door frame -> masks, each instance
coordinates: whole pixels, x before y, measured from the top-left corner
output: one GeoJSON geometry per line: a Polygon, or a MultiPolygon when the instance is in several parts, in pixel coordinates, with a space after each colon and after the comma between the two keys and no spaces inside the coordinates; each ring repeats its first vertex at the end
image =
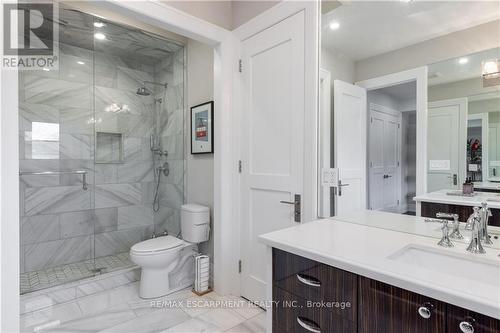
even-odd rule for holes
{"type": "MultiPolygon", "coordinates": [[[[221,294],[237,293],[239,289],[234,282],[234,276],[225,273],[233,270],[232,262],[225,254],[233,252],[232,236],[234,232],[232,215],[234,198],[233,181],[237,172],[234,166],[233,137],[234,132],[232,91],[234,75],[237,71],[237,59],[234,54],[235,39],[232,32],[160,2],[151,0],[137,1],[120,1],[106,0],[89,4],[94,8],[92,14],[106,13],[103,18],[114,12],[125,17],[132,17],[147,24],[179,34],[210,45],[214,47],[214,100],[217,107],[217,119],[215,123],[214,186],[214,289],[221,294]]],[[[19,332],[19,311],[20,307],[19,278],[19,194],[18,112],[0,112],[0,183],[0,210],[1,214],[0,233],[0,257],[2,264],[0,275],[0,332],[19,332]]],[[[18,110],[17,72],[13,70],[2,70],[0,80],[2,110],[18,110]]]]}
{"type": "Polygon", "coordinates": [[[468,97],[457,98],[433,101],[428,103],[429,106],[436,107],[446,106],[453,105],[459,105],[460,110],[459,113],[459,124],[458,128],[459,134],[459,147],[462,147],[459,152],[458,161],[459,165],[458,170],[459,179],[457,185],[460,186],[460,183],[465,181],[465,179],[467,172],[467,130],[468,108],[468,97]]]}
{"type": "MultiPolygon", "coordinates": [[[[305,85],[304,149],[304,181],[302,197],[302,222],[308,222],[317,218],[318,214],[317,196],[318,190],[318,159],[318,129],[319,45],[319,17],[320,13],[318,1],[282,1],[233,31],[235,39],[236,55],[237,59],[241,59],[241,42],[293,15],[301,11],[305,12],[305,70],[304,81],[310,83],[305,85]]],[[[240,296],[240,276],[238,268],[241,252],[240,231],[240,205],[241,191],[240,174],[236,173],[233,189],[233,208],[232,215],[234,223],[232,233],[229,237],[232,241],[232,253],[225,253],[232,256],[233,268],[227,274],[227,278],[237,282],[238,286],[237,290],[234,294],[240,296]]],[[[239,134],[243,125],[241,121],[242,103],[242,82],[240,73],[235,72],[233,92],[235,106],[232,113],[234,127],[240,130],[234,132],[233,137],[234,170],[236,170],[241,156],[241,140],[239,134]]],[[[267,295],[271,295],[270,290],[271,286],[269,282],[266,290],[267,295]]],[[[246,64],[241,64],[244,71],[246,64]]],[[[271,281],[268,275],[267,281],[271,281]]]]}
{"type": "MultiPolygon", "coordinates": [[[[385,106],[379,104],[373,103],[368,103],[368,117],[371,119],[373,112],[377,112],[382,113],[389,115],[398,119],[398,130],[397,137],[398,145],[397,156],[399,164],[397,175],[397,191],[399,200],[398,209],[398,213],[404,213],[402,210],[403,201],[402,192],[402,111],[395,110],[385,106]]],[[[369,170],[371,166],[370,165],[369,161],[370,156],[369,145],[367,145],[367,182],[368,188],[367,192],[368,198],[367,205],[370,206],[371,199],[370,194],[371,191],[370,186],[370,174],[369,170]]],[[[367,139],[370,140],[370,126],[368,123],[368,128],[367,139]]]]}
{"type": "MultiPolygon", "coordinates": [[[[486,171],[486,176],[489,176],[489,167],[488,169],[489,161],[489,137],[488,133],[489,125],[489,112],[483,112],[485,113],[469,114],[467,113],[467,129],[468,127],[468,120],[477,120],[477,119],[481,120],[481,127],[482,131],[481,134],[482,156],[482,182],[486,181],[485,173],[486,171]]],[[[466,166],[466,175],[468,170],[466,166]]]]}
{"type": "Polygon", "coordinates": [[[365,88],[369,91],[412,81],[416,81],[416,138],[417,142],[416,153],[416,196],[427,193],[427,119],[428,115],[427,80],[428,67],[426,66],[416,68],[386,75],[357,82],[355,84],[365,88]]]}
{"type": "MultiPolygon", "coordinates": [[[[332,135],[331,137],[332,127],[331,88],[332,90],[331,79],[331,74],[327,69],[320,68],[319,73],[320,82],[319,89],[319,121],[318,128],[319,166],[319,170],[326,168],[332,168],[331,147],[332,135]]],[[[320,172],[318,179],[318,217],[327,218],[331,216],[332,200],[331,191],[331,187],[324,187],[322,184],[322,176],[320,172]]]]}

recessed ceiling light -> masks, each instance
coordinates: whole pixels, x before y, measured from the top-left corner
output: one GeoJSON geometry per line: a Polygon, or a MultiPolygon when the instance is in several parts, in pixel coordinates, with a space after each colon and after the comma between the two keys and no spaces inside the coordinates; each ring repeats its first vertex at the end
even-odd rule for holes
{"type": "Polygon", "coordinates": [[[412,0],[399,0],[402,2],[408,3],[414,1],[412,0]]]}
{"type": "Polygon", "coordinates": [[[83,65],[86,63],[82,61],[77,61],[77,64],[83,65]]]}
{"type": "Polygon", "coordinates": [[[461,57],[458,61],[458,63],[463,65],[464,64],[468,63],[468,58],[463,57],[462,59],[461,57]]]}
{"type": "Polygon", "coordinates": [[[102,22],[95,22],[93,23],[94,27],[101,28],[105,26],[106,25],[102,22]]]}
{"type": "Polygon", "coordinates": [[[48,68],[42,68],[43,71],[50,71],[50,69],[48,68]]]}
{"type": "Polygon", "coordinates": [[[99,40],[103,40],[107,38],[106,37],[103,33],[96,33],[95,32],[94,37],[99,40]]]}
{"type": "Polygon", "coordinates": [[[340,25],[339,22],[334,21],[332,22],[331,22],[329,26],[331,30],[335,30],[339,29],[340,25]]]}

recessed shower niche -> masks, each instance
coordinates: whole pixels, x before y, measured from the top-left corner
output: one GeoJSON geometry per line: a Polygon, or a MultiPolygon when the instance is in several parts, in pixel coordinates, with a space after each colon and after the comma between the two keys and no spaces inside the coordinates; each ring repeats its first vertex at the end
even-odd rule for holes
{"type": "Polygon", "coordinates": [[[99,163],[103,164],[108,163],[123,163],[123,134],[116,132],[117,133],[109,132],[96,132],[96,146],[95,163],[99,163]]]}

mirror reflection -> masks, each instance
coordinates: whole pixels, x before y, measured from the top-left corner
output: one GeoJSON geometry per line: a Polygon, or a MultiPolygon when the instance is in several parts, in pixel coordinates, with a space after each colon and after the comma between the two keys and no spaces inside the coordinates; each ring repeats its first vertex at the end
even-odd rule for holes
{"type": "Polygon", "coordinates": [[[428,181],[428,192],[445,189],[461,189],[464,182],[470,181],[474,183],[476,188],[488,188],[497,186],[494,182],[500,182],[500,153],[500,86],[495,84],[495,76],[497,61],[500,57],[500,47],[484,51],[466,55],[430,65],[428,82],[429,110],[428,142],[429,146],[428,156],[429,160],[428,181]],[[490,68],[493,73],[485,74],[490,68]]]}
{"type": "MultiPolygon", "coordinates": [[[[486,202],[492,214],[488,223],[492,226],[490,232],[496,235],[494,246],[499,247],[500,207],[500,78],[499,74],[500,34],[496,5],[491,3],[459,2],[350,2],[322,1],[319,100],[320,139],[318,212],[321,217],[338,216],[355,223],[362,223],[359,214],[364,214],[371,225],[437,237],[441,236],[441,226],[437,224],[424,224],[412,229],[396,221],[382,220],[375,222],[367,217],[367,211],[380,211],[436,219],[438,213],[457,214],[462,229],[475,208],[486,202]],[[453,16],[454,12],[475,12],[474,18],[453,16]]],[[[464,231],[466,241],[470,241],[470,231],[464,231]]]]}

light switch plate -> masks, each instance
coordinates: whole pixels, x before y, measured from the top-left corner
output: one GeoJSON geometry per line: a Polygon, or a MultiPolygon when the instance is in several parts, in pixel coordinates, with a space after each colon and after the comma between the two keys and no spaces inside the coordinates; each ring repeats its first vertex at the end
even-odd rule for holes
{"type": "Polygon", "coordinates": [[[334,187],[338,185],[338,180],[339,178],[338,173],[338,169],[336,168],[323,168],[321,173],[322,177],[322,185],[328,187],[334,187]]]}

